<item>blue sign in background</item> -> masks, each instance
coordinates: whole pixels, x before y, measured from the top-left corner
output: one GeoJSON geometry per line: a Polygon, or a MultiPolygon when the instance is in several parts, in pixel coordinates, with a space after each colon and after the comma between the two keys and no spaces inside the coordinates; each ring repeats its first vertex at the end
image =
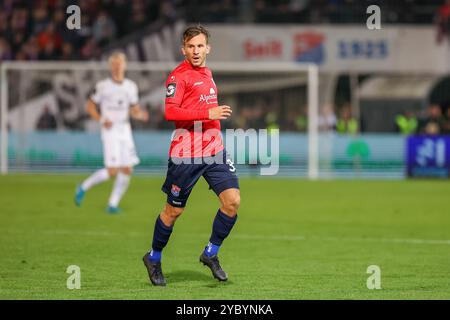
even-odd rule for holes
{"type": "Polygon", "coordinates": [[[407,175],[411,177],[437,177],[448,178],[450,175],[450,136],[412,136],[408,138],[407,145],[407,160],[406,158],[407,166],[407,175]]]}

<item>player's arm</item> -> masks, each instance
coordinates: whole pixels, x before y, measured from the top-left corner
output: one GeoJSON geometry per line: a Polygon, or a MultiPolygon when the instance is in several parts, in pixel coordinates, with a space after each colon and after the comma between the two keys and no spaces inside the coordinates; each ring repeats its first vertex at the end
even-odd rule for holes
{"type": "Polygon", "coordinates": [[[86,111],[90,116],[91,118],[100,123],[106,128],[110,128],[112,126],[112,122],[110,120],[106,119],[102,119],[102,118],[99,112],[98,112],[96,103],[90,98],[87,102],[86,105],[86,111]]]}
{"type": "Polygon", "coordinates": [[[194,110],[186,109],[166,103],[165,112],[165,116],[166,120],[171,121],[188,121],[211,120],[222,120],[226,119],[230,116],[232,112],[231,107],[224,105],[208,109],[200,110],[194,110]]]}
{"type": "Polygon", "coordinates": [[[145,122],[148,121],[149,117],[149,115],[147,111],[141,108],[139,104],[135,104],[131,106],[130,110],[130,114],[133,119],[145,122]]]}
{"type": "Polygon", "coordinates": [[[102,98],[101,94],[102,90],[102,87],[100,83],[97,83],[86,104],[86,111],[90,116],[93,119],[98,122],[104,127],[108,129],[112,126],[112,122],[108,119],[102,117],[98,111],[97,106],[100,102],[102,98]]]}
{"type": "Polygon", "coordinates": [[[208,110],[209,112],[209,119],[212,120],[223,120],[228,118],[232,114],[232,110],[230,106],[226,105],[220,105],[222,106],[215,107],[208,110]]]}
{"type": "Polygon", "coordinates": [[[140,107],[139,102],[138,86],[133,82],[131,82],[131,84],[129,92],[130,114],[131,118],[140,121],[144,121],[144,122],[148,121],[149,117],[149,116],[148,112],[140,107]]]}
{"type": "Polygon", "coordinates": [[[180,106],[182,102],[185,90],[185,82],[181,80],[176,82],[167,83],[167,88],[165,104],[165,117],[167,121],[189,121],[212,120],[222,120],[228,118],[232,112],[230,107],[225,105],[212,108],[199,110],[193,109],[181,108],[180,106]]]}

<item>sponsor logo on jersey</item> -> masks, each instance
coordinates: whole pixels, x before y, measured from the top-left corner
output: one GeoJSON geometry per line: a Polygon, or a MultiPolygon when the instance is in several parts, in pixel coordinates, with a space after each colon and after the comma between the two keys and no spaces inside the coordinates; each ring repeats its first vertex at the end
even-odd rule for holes
{"type": "Polygon", "coordinates": [[[176,90],[176,83],[169,83],[167,87],[166,93],[166,97],[174,97],[176,90]]]}
{"type": "Polygon", "coordinates": [[[173,196],[178,197],[180,192],[181,188],[173,184],[172,185],[171,192],[173,196]]]}
{"type": "Polygon", "coordinates": [[[203,84],[203,81],[199,81],[201,82],[196,82],[192,85],[195,86],[203,84]]]}
{"type": "Polygon", "coordinates": [[[204,95],[202,94],[199,101],[202,102],[206,102],[208,104],[212,104],[217,102],[217,96],[215,90],[212,88],[210,88],[210,94],[208,95],[204,95]]]}
{"type": "Polygon", "coordinates": [[[208,104],[216,103],[217,101],[217,96],[216,94],[208,95],[203,95],[203,93],[200,97],[199,101],[202,102],[206,102],[208,104]]]}

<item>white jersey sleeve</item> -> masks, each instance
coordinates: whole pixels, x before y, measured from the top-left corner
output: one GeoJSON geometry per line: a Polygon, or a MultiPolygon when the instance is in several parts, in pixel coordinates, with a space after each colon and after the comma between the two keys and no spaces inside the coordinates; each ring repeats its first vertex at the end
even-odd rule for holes
{"type": "Polygon", "coordinates": [[[102,83],[103,82],[98,82],[95,87],[94,90],[90,96],[90,98],[96,105],[100,104],[101,100],[101,95],[102,89],[101,91],[102,83]]]}
{"type": "Polygon", "coordinates": [[[138,104],[139,100],[138,93],[138,88],[135,82],[129,80],[130,85],[129,86],[129,98],[130,106],[132,106],[138,104]]]}

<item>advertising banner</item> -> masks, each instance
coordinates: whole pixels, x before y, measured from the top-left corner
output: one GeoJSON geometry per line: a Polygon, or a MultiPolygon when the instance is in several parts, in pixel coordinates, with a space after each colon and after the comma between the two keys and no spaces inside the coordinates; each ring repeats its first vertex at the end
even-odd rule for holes
{"type": "Polygon", "coordinates": [[[420,27],[415,26],[395,27],[384,27],[380,30],[368,30],[365,25],[342,26],[296,25],[285,26],[273,25],[251,26],[212,25],[210,29],[213,36],[211,42],[213,50],[210,55],[210,61],[294,61],[302,63],[315,63],[319,65],[322,71],[337,72],[343,71],[348,72],[354,71],[361,72],[409,72],[442,73],[449,69],[449,44],[445,42],[438,44],[436,40],[436,30],[434,26],[420,27]]]}
{"type": "Polygon", "coordinates": [[[446,178],[450,177],[450,136],[412,136],[408,138],[407,147],[407,175],[410,177],[437,177],[446,178]]]}

